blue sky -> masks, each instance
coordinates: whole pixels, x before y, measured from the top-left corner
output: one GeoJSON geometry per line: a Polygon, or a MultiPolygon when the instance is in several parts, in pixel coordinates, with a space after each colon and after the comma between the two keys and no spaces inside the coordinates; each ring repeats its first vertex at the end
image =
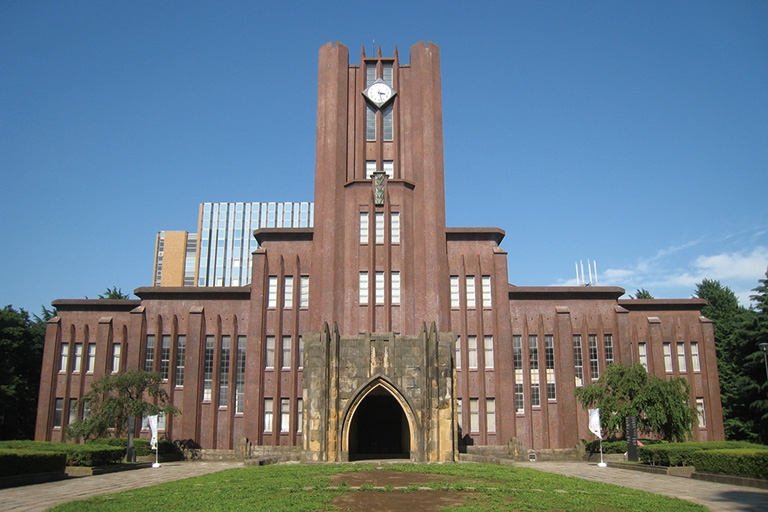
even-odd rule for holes
{"type": "Polygon", "coordinates": [[[506,231],[510,283],[521,285],[575,285],[574,261],[597,260],[599,284],[623,286],[630,294],[642,286],[659,298],[689,298],[702,278],[719,279],[745,302],[768,265],[768,3],[759,1],[685,2],[335,2],[79,2],[13,1],[0,2],[0,148],[3,192],[0,204],[0,302],[36,312],[56,298],[94,297],[113,285],[127,291],[151,284],[154,238],[158,230],[194,230],[198,203],[210,201],[313,201],[317,50],[326,41],[339,41],[350,47],[351,61],[357,64],[361,47],[379,46],[390,56],[396,44],[405,63],[410,45],[428,39],[441,47],[447,212],[449,226],[498,226],[506,231]]]}

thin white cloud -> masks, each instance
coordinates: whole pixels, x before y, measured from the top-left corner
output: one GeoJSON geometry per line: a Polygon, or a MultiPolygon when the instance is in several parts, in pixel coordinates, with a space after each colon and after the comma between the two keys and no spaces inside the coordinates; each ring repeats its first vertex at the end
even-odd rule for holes
{"type": "Polygon", "coordinates": [[[764,274],[768,265],[768,248],[761,246],[755,248],[749,253],[740,252],[734,253],[725,253],[709,256],[700,256],[696,259],[694,264],[699,269],[699,274],[711,279],[723,280],[736,279],[750,279],[764,274]]]}

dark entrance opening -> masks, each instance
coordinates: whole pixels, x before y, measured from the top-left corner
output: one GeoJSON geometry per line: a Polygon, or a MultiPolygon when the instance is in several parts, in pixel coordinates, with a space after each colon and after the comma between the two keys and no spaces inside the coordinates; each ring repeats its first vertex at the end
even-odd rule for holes
{"type": "Polygon", "coordinates": [[[402,408],[395,398],[385,388],[379,387],[370,392],[358,406],[350,426],[349,439],[349,460],[396,458],[410,459],[410,434],[407,419],[402,408]]]}

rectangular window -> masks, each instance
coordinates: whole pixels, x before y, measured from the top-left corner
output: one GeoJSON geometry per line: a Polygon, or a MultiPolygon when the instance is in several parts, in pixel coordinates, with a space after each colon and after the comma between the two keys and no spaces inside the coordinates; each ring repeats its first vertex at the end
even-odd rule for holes
{"type": "Polygon", "coordinates": [[[556,394],[556,386],[555,382],[550,382],[548,380],[546,384],[547,388],[547,399],[551,401],[555,401],[557,397],[556,394]]]}
{"type": "Polygon", "coordinates": [[[678,368],[681,373],[685,373],[687,370],[686,358],[685,349],[685,344],[681,342],[677,344],[677,348],[678,368]]]}
{"type": "Polygon", "coordinates": [[[275,336],[266,336],[266,368],[270,369],[274,368],[275,364],[275,336]]]}
{"type": "Polygon", "coordinates": [[[230,336],[221,336],[220,372],[219,373],[219,407],[225,407],[228,405],[229,395],[229,384],[230,362],[230,336]]]}
{"type": "Polygon", "coordinates": [[[183,387],[185,374],[184,373],[185,367],[186,339],[186,335],[178,335],[177,338],[176,357],[175,378],[175,387],[183,387]]]}
{"type": "Polygon", "coordinates": [[[376,136],[376,109],[371,105],[366,103],[366,141],[375,141],[377,137],[376,136]]]}
{"type": "Polygon", "coordinates": [[[277,276],[268,276],[268,299],[267,308],[277,308],[277,276]]]}
{"type": "Polygon", "coordinates": [[[273,424],[273,399],[267,397],[264,401],[264,432],[272,432],[273,424]]]}
{"type": "Polygon", "coordinates": [[[394,162],[391,160],[383,160],[383,170],[387,176],[391,179],[394,178],[394,162]]]}
{"type": "Polygon", "coordinates": [[[691,342],[691,351],[692,367],[692,371],[696,372],[700,372],[701,368],[699,352],[698,342],[691,342]]]}
{"type": "Polygon", "coordinates": [[[375,213],[375,226],[374,224],[375,242],[377,244],[383,244],[384,242],[385,225],[384,220],[384,213],[378,212],[380,213],[375,213]]]}
{"type": "Polygon", "coordinates": [[[391,244],[400,244],[400,212],[392,212],[390,215],[390,234],[391,244]]]}
{"type": "Polygon", "coordinates": [[[493,336],[484,336],[484,355],[485,361],[484,361],[486,369],[494,369],[494,359],[493,340],[493,336]]]}
{"type": "Polygon", "coordinates": [[[613,339],[611,334],[605,334],[604,337],[605,356],[606,366],[614,363],[613,339]]]}
{"type": "Polygon", "coordinates": [[[394,103],[390,102],[381,109],[383,118],[383,139],[386,141],[393,141],[393,109],[394,103]]]}
{"type": "Polygon", "coordinates": [[[597,335],[588,335],[588,342],[589,358],[591,379],[594,381],[599,379],[599,365],[598,356],[597,335]]]}
{"type": "Polygon", "coordinates": [[[246,355],[246,336],[238,336],[237,340],[236,365],[236,372],[235,381],[236,385],[235,394],[235,412],[241,415],[244,411],[244,397],[245,383],[246,355]]]}
{"type": "Polygon", "coordinates": [[[289,399],[283,398],[280,405],[281,415],[281,426],[280,430],[284,433],[289,432],[290,426],[290,404],[289,399]]]}
{"type": "Polygon", "coordinates": [[[377,171],[376,167],[377,167],[376,161],[368,160],[370,161],[366,161],[366,179],[370,179],[373,177],[373,173],[377,171]]]}
{"type": "Polygon", "coordinates": [[[476,300],[475,277],[473,276],[467,276],[466,278],[467,308],[476,308],[476,300]]]}
{"type": "Polygon", "coordinates": [[[545,368],[548,370],[554,370],[555,366],[554,346],[553,335],[545,335],[545,368]]]}
{"type": "Polygon", "coordinates": [[[375,304],[384,304],[385,295],[385,291],[384,272],[378,270],[375,274],[375,304]]]}
{"type": "Polygon", "coordinates": [[[120,370],[121,346],[122,345],[118,343],[114,343],[112,346],[112,358],[111,373],[118,373],[120,370]]]}
{"type": "Polygon", "coordinates": [[[359,230],[360,234],[359,244],[369,244],[369,212],[360,212],[359,220],[360,228],[359,230]]]}
{"type": "Polygon", "coordinates": [[[663,353],[665,369],[666,372],[669,373],[673,372],[672,360],[671,351],[671,343],[663,343],[663,353]]]}
{"type": "Polygon", "coordinates": [[[522,339],[520,335],[512,335],[513,347],[513,364],[515,370],[522,370],[523,366],[522,339]]]}
{"type": "Polygon", "coordinates": [[[455,345],[455,365],[456,369],[460,369],[461,367],[461,338],[462,337],[458,336],[457,337],[455,345]]]}
{"type": "Polygon", "coordinates": [[[704,398],[699,396],[696,400],[696,404],[698,424],[699,428],[703,428],[706,427],[706,420],[704,404],[704,398]]]}
{"type": "Polygon", "coordinates": [[[293,276],[285,276],[284,281],[284,308],[288,309],[293,306],[293,285],[294,283],[293,276]]]}
{"type": "Polygon", "coordinates": [[[575,383],[576,387],[583,387],[583,361],[582,344],[581,335],[573,335],[574,356],[575,374],[575,383]]]}
{"type": "Polygon", "coordinates": [[[538,357],[538,348],[537,335],[529,335],[529,365],[531,370],[537,370],[539,366],[538,357]]]}
{"type": "Polygon", "coordinates": [[[95,368],[96,344],[88,344],[87,349],[87,360],[86,373],[93,373],[95,368]]]}
{"type": "Polygon", "coordinates": [[[457,397],[456,401],[456,405],[457,421],[459,426],[463,431],[462,424],[463,426],[462,409],[462,399],[457,397]]]}
{"type": "Polygon", "coordinates": [[[478,367],[477,354],[477,336],[467,336],[468,354],[468,365],[470,369],[475,369],[478,367]]]}
{"type": "Polygon", "coordinates": [[[55,405],[53,423],[53,428],[61,428],[63,419],[63,410],[64,398],[55,398],[55,405]]]}
{"type": "Polygon", "coordinates": [[[496,421],[495,402],[495,398],[487,398],[486,401],[486,424],[488,433],[496,433],[496,421]]]}
{"type": "Polygon", "coordinates": [[[299,335],[298,340],[298,368],[301,369],[303,368],[303,358],[304,348],[303,337],[299,335]]]}
{"type": "Polygon", "coordinates": [[[79,373],[81,370],[82,359],[83,351],[83,347],[82,343],[74,343],[74,351],[73,366],[72,371],[75,373],[79,373]]]}
{"type": "Polygon", "coordinates": [[[470,398],[469,402],[470,414],[470,432],[479,432],[479,400],[476,398],[470,398]]]}
{"type": "Polygon", "coordinates": [[[460,307],[459,286],[459,276],[450,276],[450,292],[451,308],[456,309],[460,307]]]}
{"type": "Polygon", "coordinates": [[[170,363],[171,341],[171,335],[161,335],[161,352],[160,371],[162,380],[167,380],[169,376],[170,363]]]}
{"type": "Polygon", "coordinates": [[[309,302],[309,276],[301,276],[300,281],[300,308],[304,308],[304,309],[308,308],[309,302]]]}
{"type": "Polygon", "coordinates": [[[515,386],[515,405],[516,413],[520,414],[524,413],[524,387],[522,383],[517,383],[513,386],[515,386]]]}
{"type": "Polygon", "coordinates": [[[491,276],[482,276],[481,281],[482,295],[482,299],[483,307],[488,308],[492,307],[491,281],[491,276]]]}
{"type": "Polygon", "coordinates": [[[292,341],[291,336],[282,336],[282,369],[289,369],[291,366],[291,345],[292,341]]]}
{"type": "Polygon", "coordinates": [[[206,401],[210,401],[212,397],[212,391],[214,363],[215,337],[211,335],[207,335],[205,338],[204,367],[204,377],[203,400],[206,401]]]}
{"type": "Polygon", "coordinates": [[[391,304],[396,305],[400,304],[400,272],[394,271],[390,273],[391,281],[391,304]]]}
{"type": "Polygon", "coordinates": [[[359,304],[368,304],[369,298],[369,277],[367,271],[361,271],[359,274],[359,304]]]}
{"type": "Polygon", "coordinates": [[[300,433],[302,432],[303,412],[303,402],[302,398],[297,398],[297,432],[300,433]]]}
{"type": "Polygon", "coordinates": [[[69,398],[69,407],[68,424],[72,424],[76,422],[78,418],[77,400],[76,398],[69,398]]]}
{"type": "Polygon", "coordinates": [[[639,363],[644,366],[646,370],[648,370],[647,351],[647,347],[646,343],[642,342],[643,343],[638,343],[638,347],[639,363]]]}
{"type": "Polygon", "coordinates": [[[154,372],[155,342],[155,335],[146,335],[146,346],[145,359],[144,370],[147,372],[154,372]]]}
{"type": "Polygon", "coordinates": [[[531,383],[531,401],[532,407],[541,407],[540,392],[540,387],[539,383],[531,383]]]}
{"type": "Polygon", "coordinates": [[[83,420],[87,419],[90,415],[91,409],[91,403],[88,399],[83,402],[83,420]]]}

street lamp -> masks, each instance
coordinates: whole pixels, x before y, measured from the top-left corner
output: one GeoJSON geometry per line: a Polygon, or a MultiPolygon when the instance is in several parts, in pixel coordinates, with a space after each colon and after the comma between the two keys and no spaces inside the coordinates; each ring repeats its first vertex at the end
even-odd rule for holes
{"type": "Polygon", "coordinates": [[[766,370],[766,375],[768,380],[768,344],[767,342],[763,342],[758,344],[758,346],[763,353],[764,355],[764,359],[766,370]]]}

